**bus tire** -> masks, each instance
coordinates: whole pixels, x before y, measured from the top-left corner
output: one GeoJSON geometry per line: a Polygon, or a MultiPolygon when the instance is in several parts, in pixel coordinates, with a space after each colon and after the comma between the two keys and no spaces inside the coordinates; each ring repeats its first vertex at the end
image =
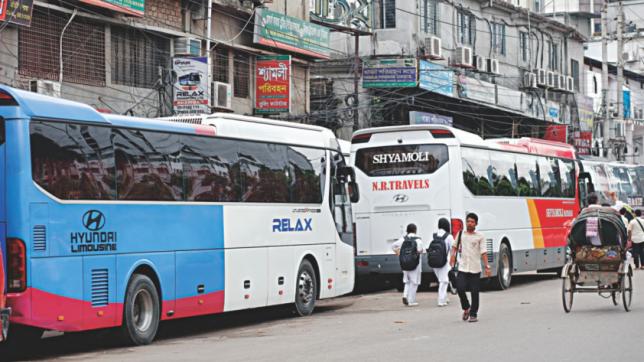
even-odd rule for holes
{"type": "Polygon", "coordinates": [[[507,244],[501,243],[498,256],[497,269],[497,275],[493,277],[493,283],[495,288],[499,290],[504,290],[510,287],[512,276],[512,256],[509,248],[507,244]]]}
{"type": "Polygon", "coordinates": [[[140,274],[134,274],[130,280],[125,297],[122,333],[127,343],[135,345],[146,345],[151,343],[154,339],[158,330],[160,313],[160,303],[157,290],[152,280],[147,276],[140,274]]]}
{"type": "Polygon", "coordinates": [[[298,315],[303,316],[307,316],[312,314],[314,309],[317,296],[317,280],[315,271],[311,263],[307,260],[303,260],[300,265],[298,270],[296,282],[295,309],[298,315]]]}

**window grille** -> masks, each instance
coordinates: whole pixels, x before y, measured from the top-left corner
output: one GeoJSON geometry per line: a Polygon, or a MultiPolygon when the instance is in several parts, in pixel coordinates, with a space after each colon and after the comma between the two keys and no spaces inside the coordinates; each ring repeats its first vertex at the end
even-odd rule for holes
{"type": "Polygon", "coordinates": [[[250,66],[250,58],[247,54],[236,52],[234,55],[234,96],[240,98],[249,98],[250,66]]]}
{"type": "Polygon", "coordinates": [[[111,55],[112,82],[116,84],[139,87],[151,88],[159,81],[159,67],[166,68],[170,68],[170,57],[169,40],[153,34],[134,29],[130,29],[117,27],[111,27],[111,40],[112,44],[111,55]]]}

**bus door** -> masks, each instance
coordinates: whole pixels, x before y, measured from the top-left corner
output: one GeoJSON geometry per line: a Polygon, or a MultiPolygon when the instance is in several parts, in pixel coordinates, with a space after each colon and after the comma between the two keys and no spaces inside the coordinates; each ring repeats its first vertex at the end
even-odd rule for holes
{"type": "MultiPolygon", "coordinates": [[[[448,148],[445,144],[397,144],[385,146],[357,149],[355,163],[357,171],[366,174],[369,182],[361,182],[362,191],[361,195],[362,211],[369,210],[368,216],[363,213],[357,217],[358,229],[367,229],[370,241],[367,253],[359,247],[358,254],[383,255],[392,253],[392,244],[405,234],[407,225],[412,223],[417,226],[419,235],[427,246],[440,218],[450,219],[450,180],[448,148]]],[[[357,235],[360,239],[360,230],[357,235]]]]}
{"type": "Polygon", "coordinates": [[[5,283],[6,279],[5,275],[6,255],[6,196],[5,189],[6,181],[5,172],[6,174],[5,165],[6,156],[5,143],[6,136],[5,133],[5,120],[0,116],[0,318],[1,322],[0,341],[5,339],[8,326],[8,320],[9,316],[8,309],[6,309],[6,294],[5,283]]]}

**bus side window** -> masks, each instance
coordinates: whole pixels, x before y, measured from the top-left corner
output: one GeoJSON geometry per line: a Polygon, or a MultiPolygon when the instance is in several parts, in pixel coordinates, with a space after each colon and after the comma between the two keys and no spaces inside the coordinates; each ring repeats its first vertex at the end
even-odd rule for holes
{"type": "Polygon", "coordinates": [[[335,175],[339,167],[345,167],[345,162],[341,154],[333,151],[331,153],[331,171],[330,206],[335,222],[337,231],[342,241],[347,244],[353,245],[353,228],[351,204],[347,187],[347,184],[340,181],[335,175]]]}
{"type": "Polygon", "coordinates": [[[464,182],[468,189],[475,195],[493,195],[492,167],[490,163],[490,153],[486,150],[478,149],[462,148],[463,166],[463,176],[464,182]]]}

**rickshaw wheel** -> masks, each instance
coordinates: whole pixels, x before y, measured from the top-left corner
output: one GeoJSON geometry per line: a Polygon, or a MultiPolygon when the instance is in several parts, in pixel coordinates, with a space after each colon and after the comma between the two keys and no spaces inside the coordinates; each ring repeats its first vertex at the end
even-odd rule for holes
{"type": "Polygon", "coordinates": [[[627,313],[632,309],[630,309],[632,297],[632,279],[631,275],[627,273],[623,275],[621,282],[621,291],[623,303],[624,308],[627,313]]]}
{"type": "Polygon", "coordinates": [[[562,283],[562,299],[564,311],[569,314],[572,308],[574,291],[575,289],[571,273],[567,273],[562,283]]]}

